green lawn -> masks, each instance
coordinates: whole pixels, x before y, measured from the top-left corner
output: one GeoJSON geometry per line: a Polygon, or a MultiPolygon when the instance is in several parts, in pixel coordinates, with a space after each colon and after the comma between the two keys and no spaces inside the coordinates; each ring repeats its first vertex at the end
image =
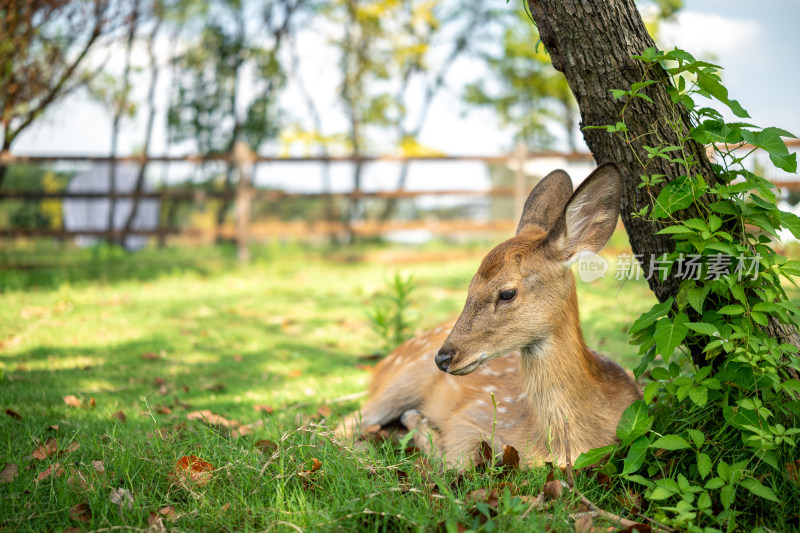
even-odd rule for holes
{"type": "MultiPolygon", "coordinates": [[[[71,527],[93,530],[124,526],[147,529],[149,514],[172,505],[178,518],[164,526],[182,531],[271,530],[426,530],[445,520],[478,524],[466,495],[476,488],[496,487],[502,481],[511,495],[537,495],[548,470],[514,472],[502,480],[485,473],[472,473],[451,488],[454,475],[427,472],[418,456],[390,442],[357,453],[335,441],[328,429],[361,400],[329,402],[332,414],[318,408],[328,401],[366,389],[370,375],[359,356],[373,353],[381,341],[370,328],[365,315],[394,273],[413,274],[417,284],[411,311],[416,328],[429,328],[458,314],[480,256],[394,265],[359,261],[349,255],[275,246],[256,250],[254,264],[239,268],[226,250],[210,249],[151,251],[129,257],[106,251],[17,250],[1,256],[7,262],[43,261],[49,270],[2,272],[6,292],[0,294],[0,406],[21,415],[0,414],[0,464],[17,464],[18,474],[10,483],[0,483],[0,529],[22,531],[62,530],[71,527]],[[195,454],[215,467],[210,483],[176,482],[173,472],[178,459],[195,454]],[[31,454],[51,436],[62,451],[37,460],[31,454]],[[109,500],[113,488],[131,492],[132,505],[120,507],[109,500]],[[201,409],[225,418],[212,425],[186,416],[201,409]],[[64,475],[39,476],[57,462],[64,475]],[[265,438],[278,443],[277,451],[255,444],[265,438]],[[69,406],[63,397],[75,395],[83,406],[69,406]],[[314,457],[322,463],[318,471],[307,473],[314,457]],[[92,461],[102,461],[105,472],[97,473],[92,461]],[[255,406],[271,406],[273,414],[257,411],[255,406]],[[124,422],[114,417],[120,410],[127,416],[124,422]]],[[[636,351],[626,343],[627,326],[655,301],[642,281],[620,286],[611,273],[606,279],[579,285],[584,333],[590,346],[631,367],[636,351]]],[[[505,531],[527,531],[549,525],[557,530],[574,531],[561,500],[547,514],[534,512],[519,520],[527,506],[513,500],[500,504],[500,514],[490,523],[505,531]]],[[[621,508],[612,495],[589,479],[577,479],[589,498],[612,510],[621,508]]]]}

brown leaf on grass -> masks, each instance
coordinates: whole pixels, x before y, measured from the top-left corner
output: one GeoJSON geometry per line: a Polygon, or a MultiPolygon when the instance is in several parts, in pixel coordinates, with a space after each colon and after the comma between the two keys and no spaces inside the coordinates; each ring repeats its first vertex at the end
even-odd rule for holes
{"type": "Polygon", "coordinates": [[[8,483],[14,480],[18,473],[18,468],[17,464],[13,463],[6,463],[3,470],[0,473],[0,483],[8,483]]]}
{"type": "Polygon", "coordinates": [[[275,411],[274,410],[271,406],[262,404],[256,404],[258,405],[254,405],[254,409],[258,412],[266,412],[267,414],[271,414],[275,411]]]}
{"type": "Polygon", "coordinates": [[[186,415],[188,420],[197,420],[204,421],[208,423],[225,427],[237,427],[242,424],[235,420],[229,420],[220,415],[216,414],[209,410],[200,410],[198,411],[194,411],[186,415]]]}
{"type": "Polygon", "coordinates": [[[190,481],[198,485],[206,485],[211,479],[212,473],[215,469],[213,465],[193,455],[180,457],[173,470],[171,476],[174,480],[181,482],[190,481]]]}
{"type": "Polygon", "coordinates": [[[226,503],[220,508],[220,512],[223,513],[225,513],[230,507],[230,503],[226,503]]]}
{"type": "Polygon", "coordinates": [[[233,356],[233,360],[236,362],[242,362],[243,358],[241,354],[234,354],[233,356]]]}
{"type": "Polygon", "coordinates": [[[217,392],[221,392],[225,390],[226,386],[225,384],[221,383],[215,383],[213,384],[207,384],[202,386],[200,390],[206,391],[217,392]]]}
{"type": "Polygon", "coordinates": [[[484,489],[471,490],[466,496],[465,500],[469,503],[479,503],[477,502],[485,503],[492,507],[496,508],[499,504],[499,496],[496,489],[484,489]]]}
{"type": "Polygon", "coordinates": [[[95,460],[93,461],[92,462],[92,466],[95,472],[99,474],[101,473],[105,473],[105,469],[103,461],[95,460]]]}
{"type": "Polygon", "coordinates": [[[793,462],[787,462],[785,465],[788,477],[793,480],[796,484],[800,484],[800,459],[793,462]]]}
{"type": "Polygon", "coordinates": [[[134,501],[132,493],[126,489],[121,488],[119,489],[111,489],[109,496],[110,502],[118,506],[121,512],[126,509],[128,510],[132,510],[134,501]]]}
{"type": "Polygon", "coordinates": [[[88,403],[89,407],[96,407],[96,401],[94,397],[90,397],[89,401],[88,403]]]}
{"type": "Polygon", "coordinates": [[[59,430],[59,425],[55,424],[53,425],[48,426],[47,430],[50,431],[58,432],[59,430]]]}
{"type": "Polygon", "coordinates": [[[169,391],[166,385],[161,385],[158,390],[159,394],[162,396],[163,396],[167,395],[169,391]]]}
{"type": "Polygon", "coordinates": [[[83,406],[83,402],[79,398],[74,395],[68,395],[63,397],[63,401],[69,406],[78,408],[83,406]]]}
{"type": "Polygon", "coordinates": [[[332,412],[332,410],[329,406],[325,405],[321,405],[317,410],[318,414],[323,417],[327,417],[331,416],[332,412]]]}
{"type": "Polygon", "coordinates": [[[154,381],[154,385],[155,387],[159,387],[165,384],[166,383],[164,379],[160,377],[156,377],[154,381]]]}
{"type": "Polygon", "coordinates": [[[89,523],[91,520],[91,510],[88,503],[79,503],[69,509],[69,514],[71,519],[77,521],[85,523],[89,523]]]}
{"type": "Polygon", "coordinates": [[[255,422],[248,424],[239,426],[231,431],[230,434],[233,438],[236,438],[253,433],[256,429],[264,424],[264,420],[256,420],[255,422]]]}
{"type": "Polygon", "coordinates": [[[53,437],[49,437],[44,444],[39,445],[32,453],[32,458],[39,460],[43,460],[50,456],[55,455],[58,451],[58,445],[56,439],[53,437]]]}
{"type": "Polygon", "coordinates": [[[309,473],[318,471],[321,468],[322,464],[320,460],[316,458],[312,458],[312,465],[309,471],[308,470],[309,473]]]}
{"type": "Polygon", "coordinates": [[[120,410],[112,414],[111,417],[118,420],[122,422],[126,421],[127,417],[124,412],[120,410]]]}
{"type": "Polygon", "coordinates": [[[6,409],[5,412],[8,416],[17,420],[22,420],[23,417],[17,412],[11,409],[6,409]]]}
{"type": "Polygon", "coordinates": [[[72,441],[74,442],[69,443],[66,448],[59,451],[58,454],[59,456],[63,455],[67,455],[79,449],[80,445],[76,442],[72,441]]]}
{"type": "Polygon", "coordinates": [[[163,519],[160,515],[155,512],[151,511],[148,515],[148,530],[155,532],[163,532],[167,530],[163,523],[163,519]]]}
{"type": "Polygon", "coordinates": [[[142,358],[146,360],[157,360],[159,357],[157,353],[153,352],[146,352],[141,355],[142,358]]]}
{"type": "Polygon", "coordinates": [[[173,506],[168,506],[161,509],[159,509],[158,513],[168,520],[171,521],[175,521],[177,518],[176,512],[173,506]]]}
{"type": "Polygon", "coordinates": [[[155,409],[156,413],[164,415],[169,414],[173,411],[167,406],[165,405],[157,405],[155,409]]]}
{"type": "Polygon", "coordinates": [[[513,470],[519,469],[520,460],[520,456],[516,449],[512,446],[508,445],[503,445],[503,450],[502,465],[506,468],[513,470]]]}
{"type": "Polygon", "coordinates": [[[271,454],[278,450],[278,446],[275,442],[266,439],[262,439],[255,442],[255,447],[262,452],[266,454],[271,454]]]}
{"type": "Polygon", "coordinates": [[[60,463],[53,463],[44,471],[40,473],[34,481],[37,483],[46,479],[51,476],[55,477],[59,477],[65,473],[60,463]]]}
{"type": "Polygon", "coordinates": [[[293,370],[288,373],[288,377],[293,378],[297,378],[301,376],[303,371],[296,369],[294,370],[293,370]]]}
{"type": "Polygon", "coordinates": [[[69,471],[70,473],[67,482],[68,486],[73,490],[78,491],[82,491],[87,492],[93,489],[92,485],[80,471],[78,468],[70,467],[69,471]]]}
{"type": "Polygon", "coordinates": [[[367,372],[374,372],[375,368],[375,366],[364,364],[357,364],[356,367],[358,369],[367,372]]]}
{"type": "Polygon", "coordinates": [[[592,517],[588,515],[584,515],[579,517],[575,521],[575,533],[591,533],[593,524],[592,517]]]}
{"type": "Polygon", "coordinates": [[[561,482],[554,480],[546,482],[543,488],[545,495],[551,499],[556,500],[562,496],[563,492],[563,486],[561,482]]]}

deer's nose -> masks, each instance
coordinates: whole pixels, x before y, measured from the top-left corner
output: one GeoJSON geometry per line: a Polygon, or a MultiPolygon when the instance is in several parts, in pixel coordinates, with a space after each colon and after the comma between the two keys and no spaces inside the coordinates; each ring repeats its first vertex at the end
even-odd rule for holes
{"type": "Polygon", "coordinates": [[[453,359],[457,352],[457,350],[452,348],[446,347],[443,346],[435,356],[435,361],[438,368],[442,371],[447,372],[450,365],[453,359]]]}

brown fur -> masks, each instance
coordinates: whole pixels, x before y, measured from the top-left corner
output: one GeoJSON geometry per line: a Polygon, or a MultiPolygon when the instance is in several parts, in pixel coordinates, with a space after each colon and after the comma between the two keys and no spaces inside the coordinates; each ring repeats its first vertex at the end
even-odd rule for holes
{"type": "Polygon", "coordinates": [[[489,252],[472,280],[461,317],[401,345],[377,366],[366,405],[343,422],[339,431],[355,436],[360,425],[384,424],[399,418],[411,429],[419,429],[414,441],[422,448],[438,451],[451,466],[463,467],[475,456],[481,441],[489,441],[498,451],[504,443],[515,447],[528,465],[548,461],[565,464],[564,420],[569,420],[569,445],[573,459],[582,452],[614,442],[616,426],[624,409],[640,395],[635,385],[619,365],[585,347],[580,325],[574,277],[564,261],[584,250],[598,251],[605,243],[616,222],[620,177],[614,168],[601,165],[564,206],[536,209],[537,202],[567,201],[562,173],[535,190],[525,207],[535,210],[523,216],[520,233],[489,252]],[[446,373],[437,368],[433,357],[439,352],[453,355],[446,373]],[[518,292],[512,301],[500,301],[498,293],[513,288],[518,292]]]}

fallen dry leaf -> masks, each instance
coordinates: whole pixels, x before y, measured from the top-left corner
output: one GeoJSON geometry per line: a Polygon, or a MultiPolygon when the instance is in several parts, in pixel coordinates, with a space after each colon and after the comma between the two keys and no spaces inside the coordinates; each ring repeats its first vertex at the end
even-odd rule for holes
{"type": "Polygon", "coordinates": [[[22,420],[22,416],[17,412],[11,409],[6,409],[5,412],[7,415],[17,420],[22,420]]]}
{"type": "Polygon", "coordinates": [[[503,445],[503,450],[502,465],[503,467],[511,470],[515,470],[519,469],[520,460],[520,456],[516,449],[512,446],[508,445],[503,445]]]}
{"type": "Polygon", "coordinates": [[[579,517],[575,521],[575,533],[591,533],[593,524],[592,517],[588,515],[584,515],[579,517]]]}
{"type": "Polygon", "coordinates": [[[73,407],[82,407],[83,404],[81,400],[77,397],[73,395],[68,395],[63,397],[63,400],[68,406],[73,407]]]}
{"type": "Polygon", "coordinates": [[[148,530],[155,532],[163,532],[167,530],[163,523],[163,519],[160,515],[155,512],[151,511],[148,516],[148,530]]]}
{"type": "Polygon", "coordinates": [[[787,462],[785,465],[788,476],[792,479],[795,483],[800,484],[800,459],[793,462],[787,462]]]}
{"type": "Polygon", "coordinates": [[[278,450],[278,445],[274,442],[270,440],[263,439],[255,442],[255,447],[265,454],[271,454],[278,450]]]}
{"type": "Polygon", "coordinates": [[[311,469],[307,472],[315,472],[319,470],[321,468],[322,464],[320,460],[316,458],[312,458],[312,464],[311,469]]]}
{"type": "Polygon", "coordinates": [[[562,495],[563,491],[563,486],[561,482],[556,480],[546,482],[544,486],[543,491],[548,498],[555,500],[559,499],[562,495]]]}
{"type": "Polygon", "coordinates": [[[91,510],[88,503],[79,503],[69,509],[69,515],[72,520],[79,521],[85,523],[89,523],[91,520],[91,510]]]}
{"type": "Polygon", "coordinates": [[[291,378],[297,378],[301,376],[302,375],[302,371],[296,369],[289,372],[288,376],[291,378]]]}
{"type": "Polygon", "coordinates": [[[34,481],[38,483],[48,478],[52,475],[54,477],[59,477],[65,473],[60,463],[53,463],[44,471],[40,473],[34,481]]]}
{"type": "Polygon", "coordinates": [[[90,397],[89,401],[88,403],[89,407],[95,407],[96,405],[96,401],[94,397],[90,397]]]}
{"type": "Polygon", "coordinates": [[[243,358],[241,354],[236,354],[233,356],[233,360],[236,362],[242,362],[243,358]]]}
{"type": "Polygon", "coordinates": [[[332,415],[332,410],[329,406],[325,405],[321,405],[317,410],[317,412],[320,416],[324,417],[328,417],[332,415]]]}
{"type": "Polygon", "coordinates": [[[125,509],[132,510],[133,506],[133,495],[129,490],[120,488],[121,489],[111,489],[109,497],[110,502],[118,506],[120,510],[120,514],[125,509]]]}
{"type": "Polygon", "coordinates": [[[259,405],[254,405],[254,409],[258,412],[266,412],[267,414],[271,414],[275,411],[274,410],[271,406],[262,404],[257,404],[259,405]]]}
{"type": "Polygon", "coordinates": [[[173,411],[168,407],[164,405],[158,405],[155,410],[159,414],[165,414],[163,415],[169,414],[173,411]]]}
{"type": "Polygon", "coordinates": [[[55,424],[54,425],[48,426],[47,430],[50,431],[58,432],[59,430],[59,425],[55,424]]]}
{"type": "Polygon", "coordinates": [[[159,387],[165,384],[165,380],[164,379],[160,377],[156,377],[154,383],[155,387],[159,387]]]}
{"type": "Polygon", "coordinates": [[[176,464],[171,475],[177,482],[187,481],[191,481],[199,485],[206,485],[211,479],[214,466],[200,458],[191,455],[181,457],[176,464]]]}
{"type": "Polygon", "coordinates": [[[6,463],[3,470],[0,473],[0,483],[8,483],[14,480],[18,473],[18,468],[17,464],[13,463],[6,463]]]}
{"type": "Polygon", "coordinates": [[[52,437],[49,437],[44,444],[39,445],[32,453],[32,458],[39,460],[43,460],[50,456],[55,455],[58,451],[58,445],[56,439],[52,437]]]}
{"type": "Polygon", "coordinates": [[[264,420],[258,420],[250,424],[238,426],[237,428],[231,431],[231,435],[234,439],[245,435],[253,433],[256,429],[264,424],[264,420]]]}
{"type": "Polygon", "coordinates": [[[92,466],[96,473],[104,473],[105,471],[104,463],[103,462],[98,460],[94,460],[93,462],[92,460],[92,466]]]}
{"type": "Polygon", "coordinates": [[[207,422],[211,424],[218,425],[225,427],[237,427],[241,424],[235,420],[232,421],[228,420],[221,415],[216,414],[209,410],[200,410],[189,413],[186,415],[188,420],[199,420],[207,422]]]}
{"type": "Polygon", "coordinates": [[[66,448],[58,452],[59,456],[63,455],[67,455],[77,450],[80,446],[78,443],[73,441],[69,444],[68,444],[66,448]]]}
{"type": "Polygon", "coordinates": [[[154,352],[145,352],[147,353],[143,353],[141,357],[146,360],[155,360],[159,358],[158,354],[154,352]]]}
{"type": "Polygon", "coordinates": [[[159,509],[158,513],[168,520],[171,521],[175,521],[177,518],[176,512],[173,506],[168,506],[161,509],[159,509]]]}
{"type": "Polygon", "coordinates": [[[223,391],[226,389],[226,385],[222,383],[216,383],[212,384],[203,385],[200,389],[206,391],[219,392],[223,391]]]}
{"type": "Polygon", "coordinates": [[[161,385],[158,390],[159,394],[162,396],[163,396],[167,395],[169,391],[166,385],[161,385]]]}
{"type": "Polygon", "coordinates": [[[226,503],[220,508],[220,512],[223,513],[227,511],[230,507],[230,503],[226,503]]]}
{"type": "Polygon", "coordinates": [[[122,422],[126,421],[127,417],[124,412],[120,410],[112,414],[111,417],[118,420],[122,422]]]}
{"type": "Polygon", "coordinates": [[[499,496],[496,489],[478,489],[472,491],[467,494],[465,500],[469,503],[475,503],[482,502],[496,508],[499,504],[499,496]]]}

